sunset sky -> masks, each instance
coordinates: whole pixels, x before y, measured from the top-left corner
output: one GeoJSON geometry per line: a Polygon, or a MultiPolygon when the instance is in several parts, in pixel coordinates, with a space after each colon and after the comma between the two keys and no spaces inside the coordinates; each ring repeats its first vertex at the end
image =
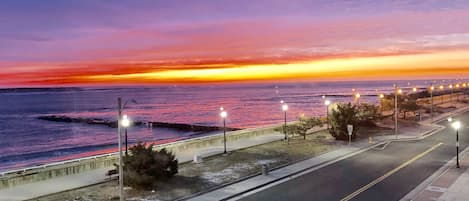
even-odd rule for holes
{"type": "Polygon", "coordinates": [[[4,0],[0,6],[0,87],[21,86],[66,86],[177,83],[200,83],[246,81],[283,80],[338,80],[464,78],[469,77],[469,0],[442,1],[438,0],[355,0],[202,0],[184,1],[130,0],[126,1],[70,0],[4,0]]]}

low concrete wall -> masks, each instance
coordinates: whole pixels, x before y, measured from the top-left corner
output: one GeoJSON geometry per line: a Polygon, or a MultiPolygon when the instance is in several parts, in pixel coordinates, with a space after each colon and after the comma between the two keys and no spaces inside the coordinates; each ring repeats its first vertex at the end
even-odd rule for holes
{"type": "Polygon", "coordinates": [[[88,159],[66,163],[58,165],[42,166],[42,168],[30,168],[26,170],[21,170],[7,174],[1,177],[0,178],[0,189],[2,189],[24,184],[29,183],[51,179],[58,177],[82,173],[91,170],[108,167],[113,167],[113,164],[118,163],[118,159],[115,154],[110,156],[106,156],[88,159]]]}
{"type": "MultiPolygon", "coordinates": [[[[116,154],[97,157],[93,157],[81,160],[75,160],[68,162],[44,165],[45,166],[27,168],[22,170],[14,171],[4,174],[0,178],[0,189],[12,187],[18,185],[40,181],[68,175],[77,174],[96,169],[103,168],[113,169],[115,163],[119,162],[116,154]]],[[[180,163],[190,161],[197,150],[209,149],[215,146],[220,146],[223,142],[223,133],[195,138],[159,145],[155,148],[160,149],[165,148],[175,153],[180,163]]],[[[249,140],[249,138],[257,137],[263,135],[275,133],[274,129],[279,126],[277,125],[259,128],[239,130],[237,131],[227,132],[227,141],[232,142],[244,140],[249,140]]]]}
{"type": "MultiPolygon", "coordinates": [[[[460,92],[456,93],[456,91],[453,95],[449,94],[434,96],[433,97],[433,102],[435,105],[447,103],[450,103],[451,99],[454,102],[458,100],[464,100],[464,96],[463,92],[460,92]]],[[[421,98],[417,100],[417,103],[420,104],[426,103],[429,104],[431,100],[431,98],[429,97],[427,98],[421,98]]]]}
{"type": "MultiPolygon", "coordinates": [[[[157,149],[167,148],[166,149],[175,153],[180,163],[185,162],[192,160],[192,155],[196,154],[197,150],[210,149],[208,148],[218,147],[223,145],[223,133],[218,134],[196,138],[193,138],[185,140],[156,146],[157,149]],[[187,154],[190,154],[189,159],[187,154]]],[[[226,136],[228,144],[233,143],[239,141],[248,140],[251,138],[258,137],[263,135],[276,133],[274,128],[280,127],[277,125],[265,127],[252,129],[246,129],[237,131],[227,132],[226,136]]]]}

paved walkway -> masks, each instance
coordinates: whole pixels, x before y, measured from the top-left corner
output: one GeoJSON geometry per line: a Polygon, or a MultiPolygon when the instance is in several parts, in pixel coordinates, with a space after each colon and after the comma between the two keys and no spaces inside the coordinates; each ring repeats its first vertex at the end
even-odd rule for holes
{"type": "MultiPolygon", "coordinates": [[[[90,171],[87,171],[83,173],[60,177],[42,181],[20,185],[5,189],[0,189],[0,201],[18,201],[28,199],[72,189],[94,184],[103,182],[109,178],[104,175],[109,169],[113,169],[113,167],[108,167],[106,168],[101,168],[90,171]]],[[[249,147],[284,139],[284,135],[275,131],[273,133],[250,138],[249,140],[241,140],[232,142],[228,142],[227,150],[230,151],[249,147]]],[[[201,153],[205,157],[222,153],[223,151],[223,147],[221,143],[220,144],[210,148],[209,149],[205,148],[185,150],[185,152],[176,152],[175,154],[180,163],[194,160],[193,159],[195,153],[201,153]]],[[[321,128],[316,129],[320,130],[321,128]]]]}
{"type": "Polygon", "coordinates": [[[419,186],[412,192],[400,201],[465,201],[469,200],[469,154],[465,154],[460,161],[460,167],[459,169],[455,167],[455,161],[453,160],[449,162],[446,166],[442,168],[442,171],[439,171],[433,175],[419,186]]]}

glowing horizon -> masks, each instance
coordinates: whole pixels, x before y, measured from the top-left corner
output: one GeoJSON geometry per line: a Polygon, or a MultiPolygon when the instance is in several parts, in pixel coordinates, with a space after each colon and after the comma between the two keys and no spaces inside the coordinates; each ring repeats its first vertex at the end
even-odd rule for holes
{"type": "Polygon", "coordinates": [[[72,5],[53,0],[46,1],[8,2],[0,10],[0,17],[11,20],[4,24],[0,41],[0,63],[1,87],[16,86],[64,86],[134,84],[253,82],[260,81],[331,80],[348,80],[462,78],[469,77],[469,59],[463,55],[469,55],[469,11],[469,2],[433,2],[429,1],[407,2],[380,1],[370,5],[365,2],[319,1],[275,1],[267,5],[259,1],[242,0],[236,3],[204,0],[196,4],[179,1],[126,1],[112,2],[81,1],[72,5]],[[90,16],[82,14],[82,10],[90,10],[90,16]],[[244,10],[248,4],[253,10],[244,10]]]}

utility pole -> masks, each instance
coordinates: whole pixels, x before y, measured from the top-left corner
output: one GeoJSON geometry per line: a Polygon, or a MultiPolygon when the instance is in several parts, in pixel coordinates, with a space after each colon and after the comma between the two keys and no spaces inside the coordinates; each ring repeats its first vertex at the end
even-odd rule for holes
{"type": "Polygon", "coordinates": [[[432,83],[430,87],[431,102],[431,121],[433,124],[433,103],[434,105],[433,100],[433,93],[434,87],[432,83]]]}
{"type": "Polygon", "coordinates": [[[119,193],[120,201],[124,201],[123,182],[123,165],[122,146],[122,136],[121,129],[122,109],[122,99],[119,97],[117,101],[118,103],[118,123],[117,121],[118,127],[118,141],[119,161],[119,171],[118,169],[119,177],[119,193]]]}
{"type": "Polygon", "coordinates": [[[395,103],[395,110],[394,114],[395,113],[394,117],[395,123],[395,136],[397,140],[398,137],[398,121],[397,123],[398,119],[398,105],[397,107],[398,101],[397,102],[398,94],[397,96],[398,92],[397,86],[398,85],[394,84],[395,100],[394,105],[395,103]]]}

